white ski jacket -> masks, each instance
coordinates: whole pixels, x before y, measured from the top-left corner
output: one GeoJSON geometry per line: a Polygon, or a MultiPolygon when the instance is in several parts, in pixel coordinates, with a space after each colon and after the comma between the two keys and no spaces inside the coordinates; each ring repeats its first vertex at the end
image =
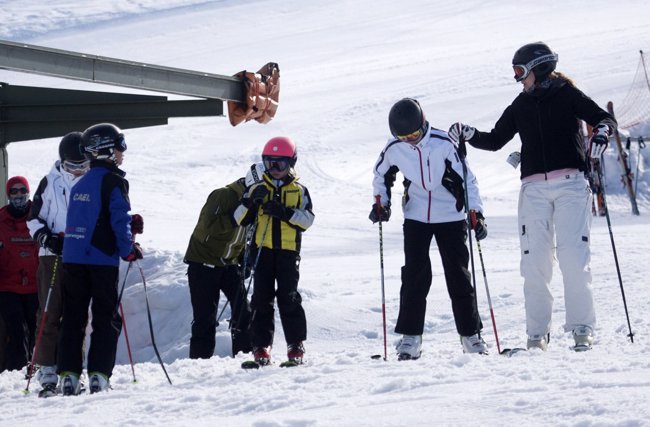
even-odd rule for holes
{"type": "MultiPolygon", "coordinates": [[[[30,218],[27,224],[32,238],[41,229],[45,227],[53,234],[57,234],[65,231],[67,213],[71,189],[81,178],[64,171],[58,159],[54,164],[51,170],[41,181],[33,199],[34,201],[29,217],[30,218]]],[[[41,247],[39,251],[39,256],[56,255],[45,248],[41,247]]]]}
{"type": "MultiPolygon", "coordinates": [[[[455,147],[444,131],[431,128],[429,132],[418,144],[414,145],[391,138],[381,153],[374,167],[373,194],[381,196],[381,205],[386,206],[390,200],[389,193],[386,182],[386,175],[392,175],[396,166],[408,182],[402,202],[404,218],[426,223],[438,223],[459,221],[465,219],[464,203],[460,205],[461,209],[457,211],[457,198],[442,183],[444,176],[448,182],[454,179],[457,196],[463,199],[463,167],[455,147]]],[[[483,208],[475,176],[467,165],[467,186],[470,208],[483,213],[483,208]]]]}

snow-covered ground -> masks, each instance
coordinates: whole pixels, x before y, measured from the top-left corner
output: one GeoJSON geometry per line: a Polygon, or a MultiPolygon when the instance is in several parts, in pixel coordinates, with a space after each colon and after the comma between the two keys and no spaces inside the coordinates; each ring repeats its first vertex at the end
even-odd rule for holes
{"type": "MultiPolygon", "coordinates": [[[[136,269],[128,275],[124,303],[138,382],[134,384],[122,337],[110,393],[38,400],[35,393],[24,395],[25,381],[19,372],[0,373],[1,425],[253,425],[257,426],[352,425],[499,425],[633,426],[650,425],[650,333],[647,248],[650,219],[650,152],[646,148],[638,185],[641,216],[632,216],[612,150],[607,153],[608,203],[634,338],[631,344],[605,217],[595,217],[592,232],[592,264],[598,324],[594,350],[580,354],[569,351],[571,337],[563,332],[564,303],[559,269],[554,278],[554,324],[549,352],[522,352],[509,359],[497,354],[479,262],[477,284],[485,337],[492,350],[488,357],[462,354],[438,257],[433,247],[434,277],[428,303],[422,359],[414,362],[397,362],[392,347],[399,337],[392,332],[397,315],[402,257],[401,212],[396,209],[390,222],[383,226],[389,361],[373,360],[369,356],[383,352],[378,231],[366,218],[372,202],[372,166],[388,135],[387,114],[394,101],[406,96],[419,98],[433,126],[445,129],[459,119],[487,131],[522,87],[513,81],[510,63],[514,50],[526,43],[543,39],[560,55],[558,69],[574,78],[578,86],[601,105],[622,102],[637,69],[639,49],[650,50],[649,3],[643,0],[538,2],[467,0],[462,2],[366,0],[350,1],[251,0],[247,1],[116,0],[75,2],[63,0],[2,0],[0,38],[80,52],[227,75],[272,61],[280,63],[282,86],[278,115],[269,125],[247,123],[232,129],[225,118],[175,119],[167,126],[125,131],[129,148],[124,165],[131,185],[132,207],[145,218],[143,265],[158,345],[174,386],[169,386],[150,346],[142,282],[136,269]],[[308,320],[307,363],[291,371],[274,366],[255,372],[238,368],[246,355],[231,359],[226,321],[219,325],[215,357],[201,361],[188,360],[191,313],[183,253],[207,194],[239,177],[260,155],[265,140],[277,135],[291,135],[300,147],[297,169],[314,199],[315,224],[304,236],[300,285],[308,320]]],[[[506,156],[520,147],[516,139],[497,153],[469,149],[468,157],[480,183],[490,235],[481,245],[502,348],[526,344],[516,219],[518,172],[505,163],[506,156]]],[[[10,144],[9,175],[25,175],[34,187],[57,157],[57,139],[10,144]]],[[[16,84],[125,92],[131,90],[1,71],[0,81],[16,84]]],[[[280,328],[276,337],[276,355],[282,359],[285,343],[280,328]]],[[[632,145],[632,168],[636,168],[637,150],[632,145]]]]}

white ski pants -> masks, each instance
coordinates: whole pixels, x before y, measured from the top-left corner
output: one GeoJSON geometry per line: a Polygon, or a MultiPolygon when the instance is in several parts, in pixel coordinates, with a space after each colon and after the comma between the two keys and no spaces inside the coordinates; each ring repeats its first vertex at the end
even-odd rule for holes
{"type": "Polygon", "coordinates": [[[563,278],[565,303],[565,331],[573,330],[577,325],[595,326],[595,315],[591,283],[590,258],[590,238],[592,194],[589,185],[582,172],[577,172],[547,181],[524,183],[520,191],[518,216],[521,252],[520,272],[524,280],[524,290],[527,330],[528,335],[544,335],[550,332],[553,300],[549,285],[552,277],[554,253],[555,251],[563,278]]]}

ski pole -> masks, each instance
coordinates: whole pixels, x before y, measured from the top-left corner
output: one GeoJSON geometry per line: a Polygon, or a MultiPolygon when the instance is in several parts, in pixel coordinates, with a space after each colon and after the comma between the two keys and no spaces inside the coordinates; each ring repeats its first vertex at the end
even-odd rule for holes
{"type": "MultiPolygon", "coordinates": [[[[242,261],[243,273],[241,277],[245,279],[245,272],[248,261],[250,254],[250,245],[252,241],[252,237],[254,234],[257,223],[256,221],[255,224],[249,228],[246,233],[245,244],[244,256],[242,261]]],[[[217,324],[220,320],[228,304],[228,301],[226,301],[223,306],[216,320],[217,324]]],[[[239,294],[237,299],[236,304],[239,304],[239,294]]],[[[232,301],[230,304],[234,312],[236,308],[232,307],[232,301]]],[[[240,290],[238,287],[237,293],[238,295],[240,290]]],[[[233,315],[235,313],[230,313],[233,315]]],[[[229,328],[232,326],[230,324],[229,328]]]]}
{"type": "MultiPolygon", "coordinates": [[[[477,286],[476,288],[475,268],[471,230],[472,226],[469,209],[469,200],[467,180],[467,167],[465,162],[466,152],[466,147],[462,132],[459,132],[459,145],[457,151],[462,165],[463,175],[463,184],[466,220],[468,227],[468,242],[470,259],[472,284],[475,293],[474,297],[475,305],[478,311],[477,286]]],[[[480,335],[480,316],[478,316],[478,322],[477,327],[479,330],[480,335]]]]}
{"type": "Polygon", "coordinates": [[[385,288],[384,269],[383,246],[383,230],[381,217],[380,213],[381,205],[381,196],[376,194],[376,207],[379,220],[379,245],[380,261],[381,283],[381,295],[382,313],[383,333],[384,355],[384,360],[387,361],[387,331],[385,301],[385,288]]]}
{"type": "MultiPolygon", "coordinates": [[[[265,226],[260,243],[253,266],[252,267],[248,285],[245,291],[244,297],[247,298],[250,288],[252,284],[257,267],[260,257],[263,244],[265,240],[271,219],[269,218],[265,226]]],[[[241,321],[242,315],[244,310],[239,310],[237,318],[237,325],[239,325],[241,321]]],[[[257,228],[258,222],[258,218],[256,218],[255,228],[257,228]]],[[[253,312],[251,315],[251,320],[255,313],[253,312]]]]}
{"type": "Polygon", "coordinates": [[[127,351],[132,372],[133,378],[133,382],[135,383],[137,382],[135,373],[134,369],[134,365],[132,355],[130,344],[128,336],[128,332],[124,313],[122,303],[120,303],[119,306],[120,314],[122,319],[122,323],[127,349],[127,351]]]}
{"type": "MultiPolygon", "coordinates": [[[[498,352],[501,354],[501,350],[497,330],[496,322],[487,279],[482,253],[480,242],[477,237],[476,243],[484,281],[485,287],[493,329],[494,334],[498,352]]],[[[470,212],[472,224],[476,223],[476,210],[471,210],[470,212]]]]}
{"type": "Polygon", "coordinates": [[[36,356],[39,349],[47,316],[49,304],[54,285],[55,285],[58,267],[59,259],[58,254],[55,258],[50,283],[47,294],[46,300],[41,317],[41,321],[39,325],[39,330],[33,353],[28,371],[28,377],[26,386],[23,392],[26,394],[29,393],[29,388],[33,371],[36,356]]]}
{"type": "MultiPolygon", "coordinates": [[[[121,325],[117,325],[115,321],[113,326],[118,332],[121,327],[124,331],[124,335],[127,348],[127,352],[132,372],[133,380],[134,384],[137,381],[134,369],[134,364],[130,344],[126,322],[123,309],[122,300],[124,290],[128,275],[130,270],[132,266],[133,261],[129,261],[124,277],[122,285],[120,291],[118,295],[117,303],[114,312],[114,317],[117,316],[117,311],[119,310],[121,318],[121,325]]],[[[133,241],[135,241],[135,232],[132,236],[133,241]]]]}
{"type": "Polygon", "coordinates": [[[172,382],[168,374],[161,357],[156,344],[155,339],[153,327],[150,307],[147,294],[146,279],[142,268],[140,264],[136,258],[135,262],[140,272],[143,284],[147,313],[150,335],[153,348],[159,362],[168,381],[171,386],[172,382]]]}
{"type": "MultiPolygon", "coordinates": [[[[606,200],[605,186],[603,184],[602,188],[603,202],[608,229],[614,257],[617,274],[627,321],[629,333],[628,336],[633,344],[634,341],[634,335],[632,331],[624,289],[615,245],[611,222],[606,200]]],[[[597,169],[600,181],[603,182],[602,174],[599,162],[597,169]]]]}

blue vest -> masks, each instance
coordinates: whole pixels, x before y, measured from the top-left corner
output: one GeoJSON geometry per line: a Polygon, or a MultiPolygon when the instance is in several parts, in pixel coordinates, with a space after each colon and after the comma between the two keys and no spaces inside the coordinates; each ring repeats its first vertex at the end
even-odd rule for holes
{"type": "Polygon", "coordinates": [[[129,214],[130,204],[128,197],[128,182],[123,178],[125,173],[116,167],[104,162],[94,162],[88,172],[72,187],[68,206],[63,252],[63,263],[71,263],[119,266],[120,258],[128,255],[132,246],[130,225],[131,219],[129,214]]]}

